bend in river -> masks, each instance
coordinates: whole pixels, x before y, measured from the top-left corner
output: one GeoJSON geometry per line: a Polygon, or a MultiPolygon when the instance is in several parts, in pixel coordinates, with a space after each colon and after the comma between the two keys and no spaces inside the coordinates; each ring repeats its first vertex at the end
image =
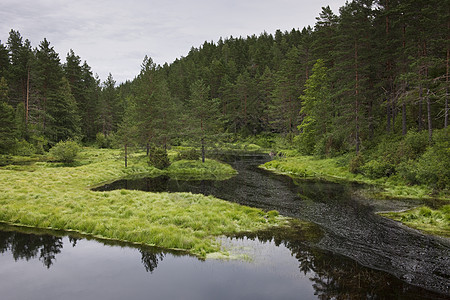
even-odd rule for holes
{"type": "Polygon", "coordinates": [[[385,271],[408,283],[449,295],[450,291],[450,243],[448,239],[429,236],[408,228],[394,221],[375,215],[376,210],[389,210],[394,207],[407,207],[418,203],[395,201],[376,201],[355,196],[354,190],[359,187],[350,184],[346,185],[317,180],[293,179],[287,176],[279,175],[257,168],[269,158],[263,155],[239,156],[228,156],[228,161],[240,174],[226,181],[181,181],[165,177],[149,178],[137,180],[121,180],[99,188],[99,190],[121,189],[126,188],[157,192],[165,191],[202,193],[238,203],[268,210],[275,209],[284,215],[311,222],[318,225],[324,233],[323,237],[311,246],[342,255],[372,269],[385,271]]]}

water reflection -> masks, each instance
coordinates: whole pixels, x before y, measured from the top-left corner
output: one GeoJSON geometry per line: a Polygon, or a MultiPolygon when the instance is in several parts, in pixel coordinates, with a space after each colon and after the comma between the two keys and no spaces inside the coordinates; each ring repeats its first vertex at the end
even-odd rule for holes
{"type": "MultiPolygon", "coordinates": [[[[20,260],[24,260],[29,261],[33,259],[37,259],[42,262],[44,266],[48,269],[55,263],[57,256],[62,253],[64,236],[58,236],[59,232],[55,232],[45,233],[44,229],[41,233],[37,234],[39,230],[21,228],[0,224],[0,253],[10,253],[16,262],[20,260]],[[24,233],[28,231],[29,233],[24,233]]],[[[163,251],[155,247],[141,247],[137,248],[141,255],[141,261],[146,271],[151,273],[157,268],[158,263],[162,261],[168,251],[163,251]]],[[[103,241],[104,245],[122,246],[127,248],[131,246],[125,243],[109,241],[103,241]]],[[[76,247],[77,242],[81,239],[73,236],[68,236],[67,240],[72,247],[76,247]]],[[[170,253],[182,255],[174,251],[170,253]]]]}
{"type": "Polygon", "coordinates": [[[201,193],[241,204],[269,210],[276,209],[283,215],[312,222],[320,226],[324,233],[323,237],[314,243],[314,247],[340,254],[359,264],[378,270],[383,270],[409,283],[448,294],[450,293],[450,241],[433,237],[404,227],[391,220],[378,216],[373,212],[381,210],[403,209],[418,204],[407,201],[379,201],[358,197],[356,192],[359,186],[333,183],[317,180],[294,179],[262,170],[257,167],[268,158],[262,156],[238,157],[231,157],[226,158],[240,174],[226,181],[183,181],[163,177],[138,180],[122,180],[100,188],[106,190],[127,188],[148,191],[188,192],[201,193]]]}
{"type": "MultiPolygon", "coordinates": [[[[320,299],[385,299],[389,298],[408,299],[419,299],[424,298],[445,299],[445,295],[436,294],[408,284],[385,272],[379,271],[365,267],[351,260],[336,254],[310,246],[311,242],[321,239],[322,231],[318,226],[302,222],[295,222],[289,229],[276,229],[238,235],[230,239],[239,249],[253,248],[256,264],[258,260],[270,260],[270,264],[264,268],[257,271],[271,274],[277,268],[282,268],[279,272],[287,272],[285,262],[289,258],[273,249],[281,247],[289,249],[290,254],[298,263],[298,273],[303,275],[296,280],[303,281],[308,280],[316,296],[320,299]]],[[[77,246],[77,242],[86,240],[75,237],[60,237],[47,234],[33,234],[14,231],[0,231],[0,252],[4,254],[11,253],[15,261],[38,259],[48,270],[55,262],[58,256],[64,257],[63,248],[63,240],[73,248],[77,246]]],[[[164,259],[173,260],[174,255],[182,255],[178,253],[172,253],[150,247],[132,248],[122,245],[124,253],[118,255],[138,250],[141,256],[141,262],[144,267],[145,271],[155,276],[155,271],[164,259]]],[[[233,269],[223,274],[224,278],[229,277],[239,277],[239,270],[233,269]]],[[[205,270],[194,268],[190,274],[194,278],[201,275],[195,272],[202,272],[201,276],[209,276],[204,274],[205,270]]],[[[98,241],[92,241],[96,253],[103,252],[98,241]]],[[[88,265],[94,263],[89,255],[83,258],[88,265]]],[[[71,269],[77,269],[75,260],[72,265],[67,266],[71,269]]],[[[13,228],[4,226],[0,229],[6,230],[13,228]]],[[[204,262],[197,260],[197,264],[203,264],[204,262]]],[[[205,272],[214,272],[213,268],[205,272]]],[[[249,264],[244,261],[239,264],[249,264]]],[[[131,269],[127,272],[136,272],[131,269]]]]}
{"type": "MultiPolygon", "coordinates": [[[[61,253],[63,246],[62,238],[49,235],[29,235],[11,232],[0,231],[0,253],[11,252],[15,261],[22,259],[24,259],[28,261],[32,259],[39,259],[48,270],[54,262],[57,254],[61,253]]],[[[75,245],[76,241],[72,244],[75,245]]]]}
{"type": "Polygon", "coordinates": [[[291,251],[293,257],[297,259],[299,263],[299,271],[305,275],[308,275],[314,290],[314,294],[320,299],[446,299],[446,296],[442,294],[436,294],[406,283],[391,275],[385,272],[368,268],[363,266],[352,260],[315,247],[308,246],[309,242],[312,238],[316,238],[320,235],[317,231],[315,237],[311,235],[311,230],[315,231],[318,229],[313,225],[301,224],[301,226],[295,226],[288,230],[281,230],[277,229],[238,236],[237,238],[243,240],[248,239],[257,241],[260,243],[267,243],[272,242],[277,245],[283,245],[291,251]]]}

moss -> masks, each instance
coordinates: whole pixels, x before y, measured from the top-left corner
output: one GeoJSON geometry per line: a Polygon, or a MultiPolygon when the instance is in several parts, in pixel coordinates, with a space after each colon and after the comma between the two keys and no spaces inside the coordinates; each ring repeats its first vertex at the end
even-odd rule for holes
{"type": "MultiPolygon", "coordinates": [[[[163,171],[147,166],[141,155],[136,154],[130,157],[129,168],[124,168],[120,152],[116,150],[84,148],[79,157],[82,166],[52,168],[52,163],[36,163],[27,170],[17,171],[0,168],[0,221],[7,223],[48,229],[69,230],[101,238],[162,247],[170,249],[183,249],[201,257],[220,250],[220,244],[215,240],[217,236],[244,231],[251,231],[275,226],[280,223],[260,210],[228,202],[204,195],[187,193],[154,193],[119,190],[108,192],[92,192],[89,187],[130,175],[151,174],[161,174],[163,171]]],[[[186,162],[181,161],[167,172],[174,175],[181,170],[195,171],[200,161],[186,167],[186,162]]],[[[216,169],[232,172],[231,167],[212,161],[206,162],[212,166],[221,166],[216,169]]],[[[206,175],[208,168],[197,171],[206,175]]]]}

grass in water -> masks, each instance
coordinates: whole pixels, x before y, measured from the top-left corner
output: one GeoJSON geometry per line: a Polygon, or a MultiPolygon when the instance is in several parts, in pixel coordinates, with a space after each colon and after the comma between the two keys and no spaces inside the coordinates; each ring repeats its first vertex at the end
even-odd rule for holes
{"type": "MultiPolygon", "coordinates": [[[[284,224],[284,220],[275,212],[266,213],[261,210],[223,201],[210,196],[187,193],[151,193],[138,191],[120,190],[105,192],[92,192],[90,187],[126,176],[144,173],[158,175],[167,172],[175,176],[177,170],[186,170],[186,162],[181,161],[169,170],[163,171],[147,166],[141,156],[130,157],[129,167],[124,169],[120,151],[85,148],[81,154],[76,167],[70,167],[41,162],[19,171],[5,167],[0,169],[0,221],[7,223],[31,227],[73,231],[106,239],[110,239],[174,249],[182,249],[201,257],[220,250],[220,245],[216,237],[226,234],[231,234],[243,231],[252,231],[284,224]]],[[[222,174],[227,170],[231,172],[225,165],[209,161],[210,167],[214,165],[217,170],[211,173],[222,174]]],[[[195,161],[191,171],[197,168],[195,161]]]]}

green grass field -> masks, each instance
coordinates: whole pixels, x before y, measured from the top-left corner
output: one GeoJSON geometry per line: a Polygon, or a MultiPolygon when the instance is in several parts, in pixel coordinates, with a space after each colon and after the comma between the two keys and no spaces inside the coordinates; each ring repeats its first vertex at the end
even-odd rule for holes
{"type": "Polygon", "coordinates": [[[181,249],[203,258],[221,249],[216,237],[226,234],[263,229],[284,224],[285,220],[276,214],[228,202],[209,196],[187,193],[153,193],[125,190],[118,190],[107,192],[93,192],[89,188],[127,176],[146,175],[156,176],[164,173],[172,175],[198,172],[206,176],[232,176],[235,171],[227,165],[211,160],[200,171],[196,162],[179,161],[167,170],[163,171],[147,166],[142,156],[136,155],[129,158],[129,167],[124,169],[120,151],[102,149],[84,148],[74,164],[67,166],[58,163],[38,162],[31,165],[10,165],[0,168],[0,221],[15,225],[73,231],[105,239],[111,239],[172,249],[181,249]]]}

